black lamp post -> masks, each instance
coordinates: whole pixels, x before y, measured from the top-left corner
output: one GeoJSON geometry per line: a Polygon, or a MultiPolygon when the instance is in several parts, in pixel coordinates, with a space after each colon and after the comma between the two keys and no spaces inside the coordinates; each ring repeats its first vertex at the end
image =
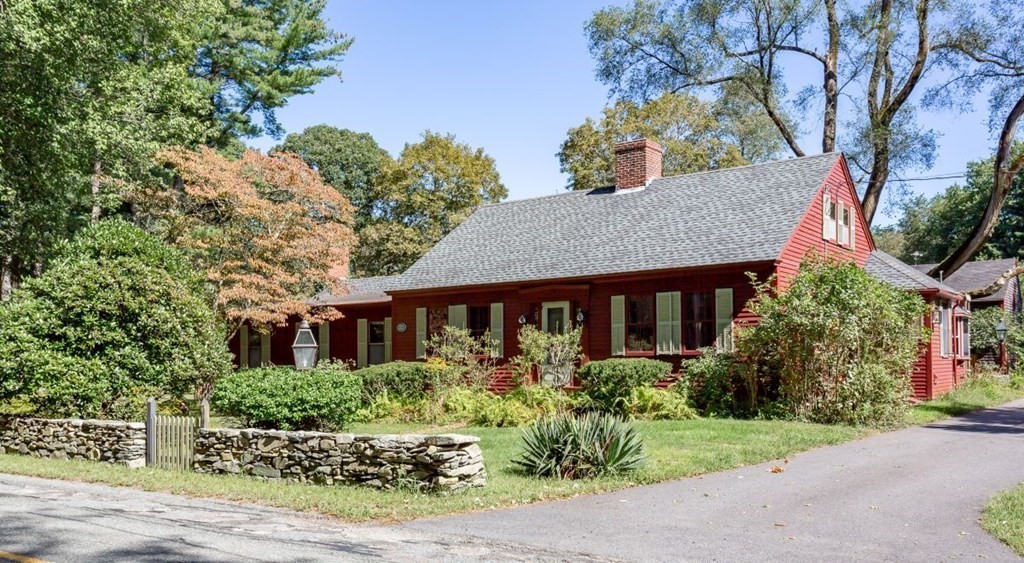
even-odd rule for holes
{"type": "Polygon", "coordinates": [[[295,340],[292,346],[295,364],[296,369],[301,370],[312,369],[316,364],[318,352],[318,345],[307,321],[303,320],[300,324],[295,340]]]}
{"type": "Polygon", "coordinates": [[[1005,364],[1005,341],[1007,333],[1007,328],[1003,320],[1000,319],[995,328],[996,337],[999,344],[999,368],[1001,372],[1005,364]]]}

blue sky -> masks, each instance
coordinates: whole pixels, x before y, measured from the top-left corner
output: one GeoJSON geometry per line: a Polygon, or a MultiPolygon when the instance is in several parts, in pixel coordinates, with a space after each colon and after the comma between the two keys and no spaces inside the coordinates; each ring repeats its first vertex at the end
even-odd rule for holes
{"type": "MultiPolygon", "coordinates": [[[[555,155],[569,128],[598,113],[607,101],[607,89],[594,78],[594,63],[588,51],[583,26],[593,12],[613,2],[606,0],[431,1],[401,0],[331,0],[326,11],[332,27],[356,38],[342,65],[343,79],[324,82],[311,94],[294,98],[277,115],[287,132],[299,132],[309,126],[323,123],[372,134],[381,146],[396,155],[407,142],[416,142],[424,130],[455,134],[460,141],[484,149],[494,158],[512,200],[563,191],[565,183],[555,155]]],[[[964,171],[966,163],[989,154],[994,141],[988,130],[983,99],[976,113],[964,115],[920,113],[923,123],[939,132],[939,153],[934,169],[910,176],[930,176],[964,171]]],[[[794,69],[791,92],[820,81],[813,69],[794,69]]],[[[912,183],[913,190],[931,195],[949,184],[949,180],[912,183]]],[[[820,133],[809,132],[801,144],[809,151],[820,146],[820,133]]],[[[264,150],[277,143],[273,138],[259,138],[250,143],[264,150]]]]}

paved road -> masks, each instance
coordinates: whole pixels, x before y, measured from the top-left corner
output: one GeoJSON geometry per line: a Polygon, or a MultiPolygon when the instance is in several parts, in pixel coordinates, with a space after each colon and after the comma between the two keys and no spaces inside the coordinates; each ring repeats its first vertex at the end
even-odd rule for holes
{"type": "Polygon", "coordinates": [[[1014,554],[979,528],[976,520],[989,494],[1024,480],[1024,403],[1020,402],[927,427],[913,428],[794,456],[783,473],[770,473],[773,462],[712,475],[566,501],[388,526],[343,525],[281,510],[91,485],[0,475],[0,552],[25,554],[49,561],[312,561],[341,560],[417,561],[436,560],[578,560],[583,559],[741,561],[933,561],[955,559],[1015,560],[1014,554]]]}
{"type": "Polygon", "coordinates": [[[346,525],[293,512],[249,505],[196,499],[88,484],[64,482],[0,474],[0,562],[13,555],[28,556],[48,562],[153,562],[182,561],[212,562],[235,561],[299,562],[314,561],[453,561],[504,560],[554,561],[591,558],[575,553],[554,553],[538,548],[510,547],[499,541],[449,537],[445,534],[426,533],[383,526],[346,525]]]}
{"type": "Polygon", "coordinates": [[[631,560],[776,561],[934,561],[954,559],[1016,560],[1014,553],[984,532],[977,521],[989,495],[1024,480],[1024,400],[933,425],[888,433],[834,447],[820,449],[793,457],[783,473],[771,473],[774,462],[705,476],[606,494],[515,509],[408,523],[402,529],[518,541],[529,546],[631,560]]]}

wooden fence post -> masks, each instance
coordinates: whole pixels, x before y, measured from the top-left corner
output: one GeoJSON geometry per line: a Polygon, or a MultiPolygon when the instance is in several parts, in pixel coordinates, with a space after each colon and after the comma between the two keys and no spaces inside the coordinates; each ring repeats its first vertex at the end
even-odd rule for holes
{"type": "Polygon", "coordinates": [[[208,399],[203,399],[200,404],[200,428],[209,428],[210,422],[210,405],[208,399]]]}
{"type": "Polygon", "coordinates": [[[149,398],[147,401],[146,426],[146,466],[152,466],[156,465],[156,439],[157,427],[156,404],[155,398],[149,398]]]}

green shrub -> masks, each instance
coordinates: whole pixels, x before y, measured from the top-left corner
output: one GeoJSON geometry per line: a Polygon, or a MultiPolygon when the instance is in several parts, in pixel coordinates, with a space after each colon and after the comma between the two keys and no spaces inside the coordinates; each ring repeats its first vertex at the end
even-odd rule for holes
{"type": "Polygon", "coordinates": [[[525,425],[538,420],[538,413],[518,400],[501,397],[496,397],[495,400],[482,404],[471,421],[474,425],[489,427],[512,427],[525,425]]]}
{"type": "Polygon", "coordinates": [[[208,391],[216,380],[230,370],[231,364],[224,333],[216,322],[204,278],[183,254],[120,219],[103,220],[80,231],[72,241],[58,245],[55,257],[40,276],[28,279],[0,309],[0,402],[18,397],[33,405],[33,412],[40,416],[107,418],[136,417],[132,405],[145,398],[131,396],[141,390],[180,398],[208,391]]]}
{"type": "Polygon", "coordinates": [[[424,397],[430,391],[432,375],[426,364],[421,362],[413,362],[395,361],[388,363],[366,367],[353,372],[362,382],[364,401],[368,404],[385,395],[389,398],[407,398],[414,399],[424,397]]]}
{"type": "Polygon", "coordinates": [[[589,401],[589,408],[603,412],[626,415],[626,403],[634,389],[651,386],[671,372],[672,365],[665,362],[639,358],[593,361],[583,365],[578,372],[582,392],[589,401]]]}
{"type": "Polygon", "coordinates": [[[251,369],[238,371],[223,379],[218,385],[212,397],[212,406],[218,413],[238,419],[247,426],[266,429],[331,431],[341,429],[353,420],[361,404],[361,380],[353,373],[337,367],[328,366],[302,371],[280,367],[251,369]]]}
{"type": "Polygon", "coordinates": [[[643,443],[632,426],[611,415],[604,413],[586,413],[582,415],[563,414],[542,419],[525,430],[523,437],[523,454],[512,462],[530,475],[568,479],[580,479],[608,475],[625,474],[639,469],[644,464],[643,443]]]}
{"type": "Polygon", "coordinates": [[[778,383],[779,396],[792,417],[818,422],[886,425],[902,417],[907,406],[905,399],[909,391],[909,373],[920,352],[918,345],[928,337],[922,321],[929,309],[920,296],[895,287],[873,277],[853,263],[835,263],[811,257],[804,262],[784,293],[779,293],[771,280],[755,283],[756,296],[750,303],[751,310],[760,317],[759,325],[739,330],[737,341],[739,353],[761,369],[770,369],[778,383]]]}
{"type": "Polygon", "coordinates": [[[734,359],[732,355],[717,353],[711,348],[701,349],[702,355],[684,363],[683,367],[689,392],[689,398],[694,407],[707,416],[731,416],[737,413],[736,388],[733,363],[734,359]]]}
{"type": "Polygon", "coordinates": [[[640,387],[632,390],[626,405],[626,410],[631,418],[649,420],[686,420],[696,418],[696,414],[689,404],[685,392],[671,388],[667,389],[662,389],[654,387],[640,387]]]}

